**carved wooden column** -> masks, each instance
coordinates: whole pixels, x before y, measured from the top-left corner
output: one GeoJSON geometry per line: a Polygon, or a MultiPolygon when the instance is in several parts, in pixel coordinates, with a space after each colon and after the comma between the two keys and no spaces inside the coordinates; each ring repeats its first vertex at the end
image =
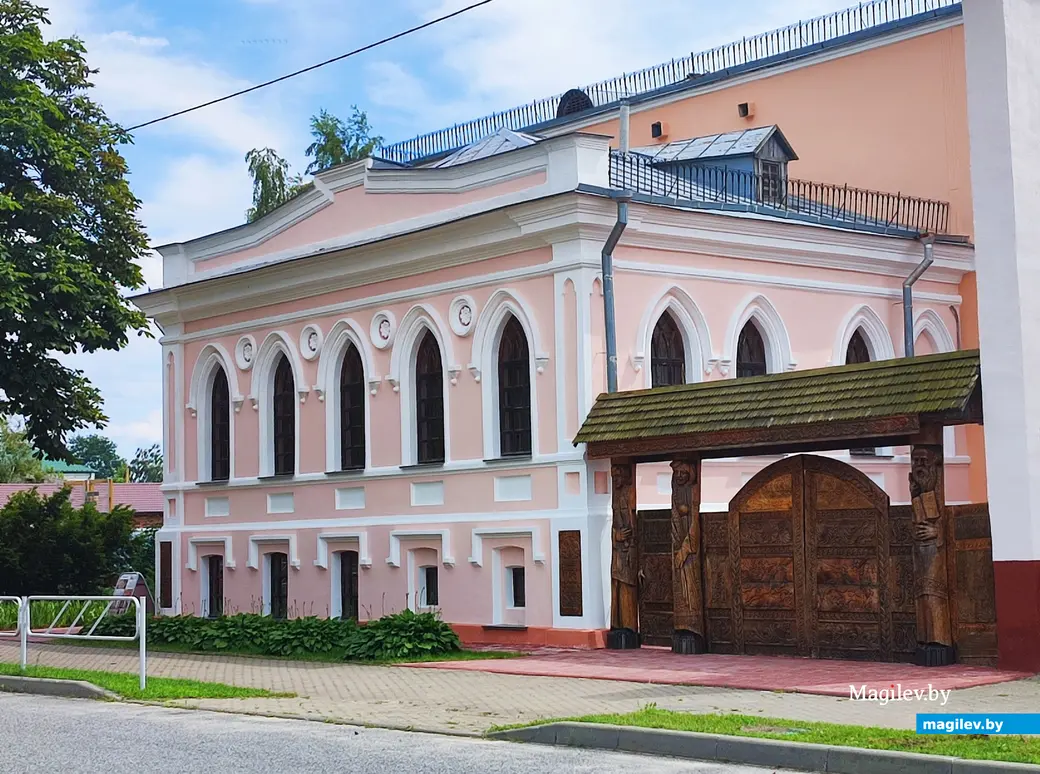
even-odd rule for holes
{"type": "Polygon", "coordinates": [[[700,461],[697,457],[672,460],[672,509],[671,522],[673,561],[673,594],[674,628],[672,649],[674,653],[693,654],[706,652],[702,579],[702,559],[699,512],[700,504],[700,461]]]}
{"type": "Polygon", "coordinates": [[[636,505],[635,463],[626,459],[612,460],[611,471],[612,499],[611,619],[611,628],[607,636],[607,647],[615,649],[639,648],[638,621],[638,584],[639,564],[635,517],[636,505]]]}
{"type": "Polygon", "coordinates": [[[926,430],[912,448],[909,479],[913,519],[913,555],[915,586],[917,645],[915,660],[918,665],[939,666],[955,663],[955,651],[953,646],[948,578],[947,531],[944,496],[942,427],[926,430]]]}

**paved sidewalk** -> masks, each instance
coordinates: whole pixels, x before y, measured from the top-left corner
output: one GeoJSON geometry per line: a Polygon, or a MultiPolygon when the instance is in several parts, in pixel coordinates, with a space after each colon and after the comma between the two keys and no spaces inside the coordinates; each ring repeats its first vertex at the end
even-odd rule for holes
{"type": "MultiPolygon", "coordinates": [[[[912,728],[916,711],[1034,712],[1040,704],[1040,680],[1031,679],[954,691],[947,707],[899,701],[885,706],[829,696],[573,678],[512,675],[441,669],[281,661],[237,657],[152,653],[149,660],[148,675],[199,679],[298,694],[289,699],[195,700],[175,703],[181,706],[440,732],[481,733],[496,725],[598,713],[625,713],[652,702],[661,708],[700,712],[737,712],[795,719],[912,728]]],[[[30,645],[30,664],[134,673],[138,667],[135,651],[49,645],[30,645]]],[[[0,642],[0,662],[17,662],[17,644],[0,642]]]]}

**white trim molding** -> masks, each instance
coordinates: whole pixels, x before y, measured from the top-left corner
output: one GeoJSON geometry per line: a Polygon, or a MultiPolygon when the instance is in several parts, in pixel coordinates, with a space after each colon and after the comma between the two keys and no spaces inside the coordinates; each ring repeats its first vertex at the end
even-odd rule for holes
{"type": "Polygon", "coordinates": [[[953,337],[939,314],[934,309],[923,309],[915,315],[913,334],[915,345],[917,340],[922,333],[928,333],[938,352],[952,352],[957,348],[953,337]]]}
{"type": "Polygon", "coordinates": [[[444,462],[451,460],[450,449],[450,404],[449,385],[456,386],[461,368],[456,362],[450,332],[437,311],[430,304],[417,304],[410,309],[403,318],[396,334],[390,360],[390,372],[386,377],[401,400],[401,465],[417,464],[418,458],[414,393],[416,356],[425,331],[430,331],[436,340],[440,350],[443,379],[444,462]]]}
{"type": "Polygon", "coordinates": [[[766,351],[768,373],[774,374],[794,370],[797,364],[793,359],[789,335],[783,321],[772,302],[764,294],[753,294],[740,306],[730,320],[726,338],[726,349],[719,363],[720,374],[727,376],[735,365],[737,346],[740,334],[747,322],[753,321],[762,335],[766,351]]]}
{"type": "Polygon", "coordinates": [[[541,538],[542,532],[539,526],[534,525],[526,527],[489,527],[473,528],[471,538],[471,554],[468,562],[478,567],[483,567],[483,538],[531,538],[531,559],[538,564],[544,564],[546,560],[541,538]]]}
{"type": "Polygon", "coordinates": [[[640,322],[631,360],[635,371],[644,373],[645,387],[652,387],[652,370],[649,366],[652,358],[652,336],[658,322],[665,312],[671,313],[682,332],[685,358],[686,381],[690,383],[702,381],[711,371],[718,360],[713,354],[708,323],[696,303],[686,291],[677,285],[671,285],[661,292],[647,308],[640,322]]]}
{"type": "Polygon", "coordinates": [[[198,571],[198,546],[222,544],[224,552],[224,567],[232,570],[236,568],[232,551],[232,537],[230,535],[210,536],[188,538],[188,554],[185,566],[188,571],[198,571]]]}
{"type": "Polygon", "coordinates": [[[530,306],[512,289],[499,289],[493,293],[481,312],[474,326],[472,352],[468,368],[474,379],[481,384],[481,401],[483,440],[483,453],[486,460],[501,457],[500,438],[498,372],[499,347],[504,329],[511,317],[517,319],[528,342],[532,455],[537,455],[539,447],[539,430],[537,388],[537,376],[543,373],[550,356],[543,348],[538,323],[530,306]]]}
{"type": "MultiPolygon", "coordinates": [[[[362,328],[357,322],[348,317],[338,321],[331,329],[323,347],[318,366],[317,380],[314,389],[320,402],[325,404],[326,471],[341,470],[340,440],[341,436],[340,383],[343,360],[350,346],[355,347],[359,353],[369,394],[375,396],[382,380],[376,371],[374,357],[362,328]]],[[[370,400],[365,399],[365,467],[371,467],[371,445],[372,429],[370,400]]]]}
{"type": "Polygon", "coordinates": [[[251,569],[259,569],[259,545],[264,544],[286,543],[288,547],[290,565],[295,569],[300,569],[301,563],[299,558],[297,537],[295,533],[286,534],[260,535],[249,535],[249,541],[247,566],[251,569]]]}
{"type": "Polygon", "coordinates": [[[833,366],[845,365],[847,350],[850,340],[856,331],[860,330],[866,343],[872,362],[896,358],[892,337],[882,319],[870,305],[863,304],[850,310],[839,328],[831,360],[833,366]]]}
{"type": "Polygon", "coordinates": [[[451,549],[450,529],[440,530],[392,530],[389,537],[389,555],[386,560],[387,564],[393,567],[401,567],[401,552],[400,541],[405,540],[422,540],[439,539],[441,543],[440,558],[443,565],[448,566],[455,566],[455,561],[451,549]]]}
{"type": "Polygon", "coordinates": [[[372,560],[369,552],[368,531],[345,531],[343,532],[322,532],[317,537],[317,551],[314,565],[321,569],[329,569],[329,542],[356,542],[358,547],[358,561],[359,567],[372,567],[372,560]]]}
{"type": "Polygon", "coordinates": [[[305,378],[304,370],[294,343],[285,331],[273,331],[264,339],[254,360],[250,390],[250,398],[253,409],[259,413],[259,472],[262,477],[274,474],[274,448],[272,407],[275,366],[281,354],[287,358],[293,373],[294,386],[299,398],[295,405],[295,473],[299,473],[301,429],[299,405],[305,400],[310,388],[305,378]]]}

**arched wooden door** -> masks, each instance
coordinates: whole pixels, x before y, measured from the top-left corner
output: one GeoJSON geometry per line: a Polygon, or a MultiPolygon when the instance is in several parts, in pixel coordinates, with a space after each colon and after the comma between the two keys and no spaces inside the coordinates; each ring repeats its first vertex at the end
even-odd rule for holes
{"type": "Polygon", "coordinates": [[[833,458],[804,455],[783,459],[760,472],[747,483],[730,503],[728,522],[729,550],[733,583],[732,604],[733,645],[736,652],[887,661],[892,657],[891,613],[888,603],[889,496],[861,472],[833,458]]]}

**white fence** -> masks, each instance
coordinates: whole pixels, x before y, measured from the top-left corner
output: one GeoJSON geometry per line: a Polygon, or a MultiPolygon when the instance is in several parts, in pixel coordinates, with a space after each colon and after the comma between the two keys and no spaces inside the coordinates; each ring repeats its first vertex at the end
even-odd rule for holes
{"type": "Polygon", "coordinates": [[[139,682],[141,690],[145,690],[147,661],[146,644],[146,607],[142,599],[134,597],[90,596],[30,596],[26,597],[0,597],[0,603],[13,602],[18,605],[17,628],[15,632],[0,632],[0,637],[9,638],[18,637],[20,644],[20,663],[23,670],[28,665],[28,649],[30,638],[40,639],[127,642],[137,641],[139,645],[139,682]],[[119,609],[133,604],[135,616],[135,630],[133,635],[98,635],[94,633],[100,623],[114,607],[119,609]],[[64,603],[45,628],[33,628],[32,602],[53,602],[64,603]],[[79,625],[92,604],[106,602],[105,608],[89,628],[79,625]],[[69,611],[76,610],[78,605],[78,611],[70,625],[58,627],[58,624],[69,611]]]}

